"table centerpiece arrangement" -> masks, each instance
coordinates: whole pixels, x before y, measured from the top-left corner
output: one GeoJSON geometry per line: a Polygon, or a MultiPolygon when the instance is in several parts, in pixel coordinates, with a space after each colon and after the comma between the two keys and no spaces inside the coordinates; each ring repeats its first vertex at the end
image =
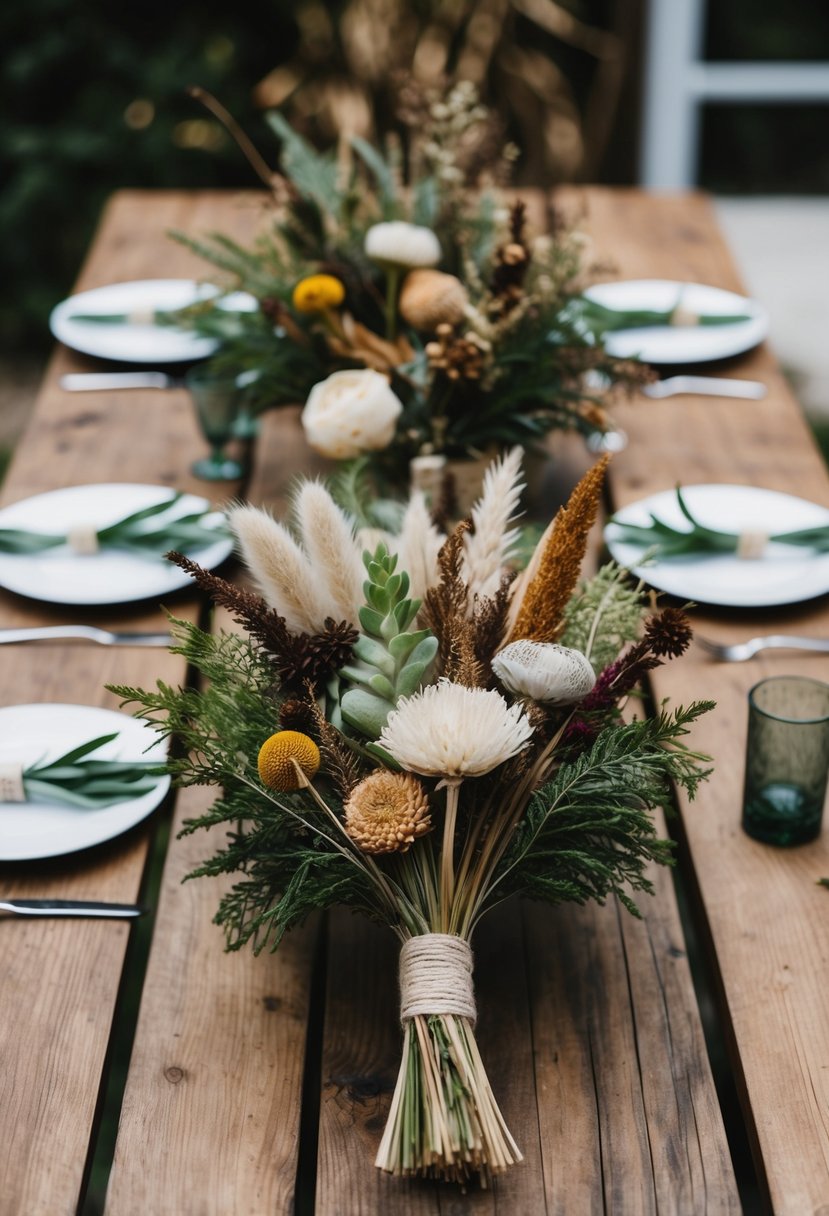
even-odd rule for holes
{"type": "MultiPolygon", "coordinates": [[[[604,403],[611,388],[630,389],[651,376],[644,364],[610,357],[601,342],[608,318],[598,318],[582,293],[590,278],[583,236],[559,214],[551,214],[548,234],[532,235],[525,204],[503,193],[517,150],[505,140],[495,115],[479,103],[474,86],[463,81],[442,94],[408,92],[401,113],[401,139],[380,149],[355,136],[327,153],[314,150],[277,111],[267,117],[281,144],[278,172],[271,170],[213,98],[199,94],[236,135],[270,192],[274,220],[249,249],[222,235],[175,234],[219,271],[224,289],[248,291],[259,303],[258,310],[236,314],[222,308],[220,297],[185,311],[184,321],[223,343],[213,362],[220,370],[243,376],[253,410],[304,402],[303,423],[309,444],[326,457],[344,461],[366,453],[398,483],[409,460],[469,460],[522,444],[529,447],[553,429],[575,429],[587,436],[604,434],[611,425],[604,403]]],[[[473,474],[479,486],[483,467],[473,474]]]]}
{"type": "Polygon", "coordinates": [[[705,702],[631,718],[621,710],[648,671],[685,651],[692,632],[680,609],[647,610],[645,595],[612,563],[580,582],[588,534],[597,512],[607,457],[590,470],[540,539],[524,570],[515,572],[522,452],[516,449],[492,463],[471,518],[444,535],[434,526],[422,492],[413,492],[396,533],[360,533],[323,484],[306,480],[295,492],[292,528],[251,506],[233,507],[228,520],[262,596],[228,583],[182,555],[170,555],[216,603],[229,610],[243,631],[206,633],[189,622],[174,622],[178,650],[205,678],[201,688],[114,689],[164,736],[176,736],[182,748],[169,766],[181,784],[213,784],[221,791],[212,809],[184,830],[226,825],[224,844],[191,877],[235,873],[238,879],[217,910],[230,948],[277,949],[283,934],[316,910],[343,904],[388,926],[399,940],[403,1058],[376,1164],[390,1174],[487,1183],[522,1157],[498,1109],[476,1044],[471,939],[483,915],[514,894],[555,903],[616,897],[635,915],[634,892],[651,890],[647,866],[670,861],[671,845],[657,836],[652,811],[671,802],[674,782],[693,795],[708,760],[683,742],[705,702]]]}

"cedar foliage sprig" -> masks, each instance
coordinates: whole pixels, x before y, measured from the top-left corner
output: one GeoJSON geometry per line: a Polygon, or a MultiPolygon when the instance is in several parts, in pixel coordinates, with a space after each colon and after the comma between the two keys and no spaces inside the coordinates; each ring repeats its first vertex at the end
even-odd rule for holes
{"type": "Polygon", "coordinates": [[[671,806],[673,785],[681,786],[692,799],[700,782],[709,774],[708,757],[685,746],[681,740],[697,717],[713,708],[714,702],[698,702],[685,709],[663,710],[654,717],[604,729],[587,752],[560,766],[554,778],[532,796],[511,846],[497,869],[488,903],[516,893],[553,903],[594,899],[601,903],[613,893],[634,916],[640,912],[624,888],[650,893],[653,887],[645,871],[651,860],[664,864],[671,860],[672,842],[657,837],[651,811],[671,806]]]}
{"type": "Polygon", "coordinates": [[[221,788],[221,796],[205,814],[185,822],[183,834],[225,823],[230,829],[225,846],[201,864],[188,877],[242,872],[243,877],[222,900],[215,920],[225,929],[228,948],[235,949],[250,941],[257,952],[267,946],[275,950],[285,931],[302,922],[311,911],[341,902],[376,917],[378,904],[363,870],[352,864],[334,845],[319,814],[308,808],[308,800],[300,793],[273,795],[257,779],[256,759],[261,742],[273,732],[276,708],[272,698],[273,672],[264,654],[247,639],[235,634],[208,635],[187,621],[171,622],[179,652],[207,678],[201,691],[177,688],[159,682],[154,692],[119,685],[112,689],[125,703],[138,705],[137,715],[149,722],[164,736],[177,736],[183,754],[167,763],[179,785],[214,785],[221,788]]]}
{"type": "Polygon", "coordinates": [[[561,644],[578,650],[589,658],[596,672],[601,671],[617,657],[625,645],[639,637],[646,594],[641,584],[631,584],[626,570],[612,561],[601,567],[594,577],[584,581],[564,609],[561,644]]]}

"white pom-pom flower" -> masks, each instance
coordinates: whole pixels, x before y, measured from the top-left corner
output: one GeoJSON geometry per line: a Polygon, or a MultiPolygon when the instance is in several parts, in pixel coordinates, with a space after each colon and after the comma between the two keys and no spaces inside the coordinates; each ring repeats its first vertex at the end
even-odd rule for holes
{"type": "Polygon", "coordinates": [[[384,449],[393,439],[402,404],[383,375],[371,369],[349,369],[334,373],[312,388],[302,414],[302,422],[309,445],[325,457],[338,460],[351,459],[363,452],[384,449]]]}
{"type": "Polygon", "coordinates": [[[439,263],[442,255],[441,247],[437,237],[431,229],[402,221],[381,222],[367,229],[364,248],[367,255],[376,262],[410,268],[433,267],[439,263]]]}
{"type": "Polygon", "coordinates": [[[492,669],[500,683],[514,695],[553,705],[572,704],[582,699],[594,687],[596,678],[590,662],[580,651],[553,643],[544,643],[523,639],[509,644],[496,654],[492,661],[492,669]]]}
{"type": "Polygon", "coordinates": [[[399,701],[380,734],[379,743],[404,769],[426,776],[461,777],[484,775],[524,749],[534,730],[521,706],[510,706],[499,692],[476,688],[469,688],[442,678],[438,683],[399,701]]]}

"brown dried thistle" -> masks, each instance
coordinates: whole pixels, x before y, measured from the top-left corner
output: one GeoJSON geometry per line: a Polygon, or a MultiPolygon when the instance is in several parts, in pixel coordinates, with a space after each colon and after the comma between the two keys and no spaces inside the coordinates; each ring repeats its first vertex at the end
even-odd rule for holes
{"type": "Polygon", "coordinates": [[[481,667],[484,686],[490,686],[493,682],[492,678],[491,661],[497,650],[501,648],[506,630],[510,604],[510,591],[514,575],[510,573],[503,576],[501,583],[495,595],[476,602],[473,617],[475,632],[476,656],[481,667]]]}
{"type": "Polygon", "coordinates": [[[321,688],[331,674],[347,663],[359,633],[346,622],[338,623],[327,617],[323,632],[312,634],[291,634],[283,618],[258,595],[238,587],[203,568],[182,554],[171,551],[166,557],[192,576],[201,591],[216,603],[230,611],[234,619],[273,659],[281,684],[287,688],[301,689],[307,681],[316,689],[321,688]]]}
{"type": "Polygon", "coordinates": [[[523,638],[544,642],[554,642],[562,631],[564,610],[577,584],[586,550],[588,535],[597,515],[606,470],[611,457],[605,454],[582,478],[573,491],[566,506],[561,509],[540,540],[527,569],[516,584],[511,614],[513,622],[509,640],[523,638]]]}
{"type": "Polygon", "coordinates": [[[510,209],[510,239],[495,250],[495,262],[490,287],[492,298],[492,311],[497,314],[506,313],[516,306],[523,294],[523,284],[530,263],[531,253],[525,237],[526,205],[522,200],[517,200],[510,209]]]}
{"type": "Polygon", "coordinates": [[[308,685],[306,691],[308,708],[313,724],[312,734],[318,739],[325,773],[332,782],[343,802],[347,800],[352,791],[362,778],[361,766],[355,753],[345,743],[342,736],[326,718],[315,697],[313,687],[308,685]]]}
{"type": "Polygon", "coordinates": [[[459,523],[440,549],[438,556],[439,579],[437,585],[427,591],[421,611],[421,616],[425,625],[432,629],[439,642],[438,661],[442,673],[448,674],[448,669],[459,661],[461,654],[469,654],[469,647],[462,639],[464,633],[468,631],[468,589],[462,574],[463,550],[463,539],[471,527],[470,521],[464,520],[459,523]]]}

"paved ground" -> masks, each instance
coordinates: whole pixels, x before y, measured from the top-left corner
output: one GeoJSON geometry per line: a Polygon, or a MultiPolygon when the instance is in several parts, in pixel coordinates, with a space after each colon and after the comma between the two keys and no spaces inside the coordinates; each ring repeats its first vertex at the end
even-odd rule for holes
{"type": "Polygon", "coordinates": [[[771,342],[793,384],[794,390],[807,414],[823,420],[829,419],[829,197],[785,198],[718,199],[717,214],[751,293],[769,309],[771,316],[771,342]]]}
{"type": "MultiPolygon", "coordinates": [[[[829,198],[722,198],[716,202],[719,218],[740,266],[750,292],[768,308],[771,314],[771,339],[806,412],[818,418],[829,421],[829,198]]],[[[44,366],[35,360],[17,361],[8,356],[0,361],[0,449],[11,447],[24,424],[44,366]]]]}

